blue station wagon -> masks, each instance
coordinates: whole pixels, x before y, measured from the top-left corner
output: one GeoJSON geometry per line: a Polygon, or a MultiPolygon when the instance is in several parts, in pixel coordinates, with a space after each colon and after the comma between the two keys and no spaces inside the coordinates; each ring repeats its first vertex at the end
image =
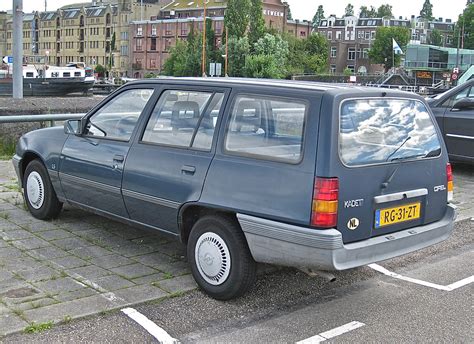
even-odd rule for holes
{"type": "Polygon", "coordinates": [[[57,217],[65,203],[132,225],[170,235],[187,245],[187,254],[193,275],[199,286],[212,297],[224,300],[240,296],[254,283],[257,262],[317,270],[344,270],[405,254],[442,241],[452,233],[455,209],[451,203],[453,186],[452,175],[445,146],[433,116],[422,97],[396,91],[299,82],[234,79],[165,78],[130,83],[119,89],[79,120],[68,120],[62,128],[47,128],[28,133],[21,137],[13,162],[24,191],[27,207],[34,217],[45,220],[57,217]]]}

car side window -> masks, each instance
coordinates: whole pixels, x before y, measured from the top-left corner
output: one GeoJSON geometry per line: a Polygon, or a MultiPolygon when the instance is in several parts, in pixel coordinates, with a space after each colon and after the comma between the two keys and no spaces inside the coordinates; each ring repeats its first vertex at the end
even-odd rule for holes
{"type": "Polygon", "coordinates": [[[142,142],[159,144],[180,147],[190,147],[201,149],[210,150],[218,113],[219,113],[224,94],[220,93],[174,90],[167,90],[163,94],[157,104],[147,124],[142,138],[142,142]]]}
{"type": "Polygon", "coordinates": [[[125,141],[129,140],[135,127],[139,117],[153,93],[153,89],[131,89],[123,92],[112,99],[89,118],[85,128],[84,134],[88,136],[100,137],[125,141]]]}
{"type": "Polygon", "coordinates": [[[460,92],[452,96],[442,103],[441,106],[442,107],[452,108],[457,101],[464,98],[474,98],[474,92],[471,92],[471,87],[467,87],[460,92]]]}
{"type": "Polygon", "coordinates": [[[276,97],[254,96],[238,96],[234,103],[225,139],[225,151],[233,154],[254,157],[269,160],[273,160],[291,163],[297,163],[301,160],[303,147],[303,137],[306,115],[308,108],[306,101],[276,97]]]}

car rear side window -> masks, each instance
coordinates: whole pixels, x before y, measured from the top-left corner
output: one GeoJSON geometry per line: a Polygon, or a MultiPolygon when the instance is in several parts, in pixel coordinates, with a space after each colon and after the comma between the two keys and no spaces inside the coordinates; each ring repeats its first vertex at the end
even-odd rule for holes
{"type": "Polygon", "coordinates": [[[441,147],[437,132],[430,116],[424,104],[419,101],[408,99],[361,99],[344,101],[341,106],[340,119],[339,152],[342,162],[349,166],[356,166],[391,162],[412,159],[420,159],[439,156],[441,152],[441,147]]]}
{"type": "Polygon", "coordinates": [[[274,160],[291,163],[298,163],[302,158],[303,135],[308,105],[304,101],[275,97],[253,96],[238,96],[234,103],[229,124],[227,128],[225,143],[225,150],[232,154],[255,157],[270,160],[274,160]]]}

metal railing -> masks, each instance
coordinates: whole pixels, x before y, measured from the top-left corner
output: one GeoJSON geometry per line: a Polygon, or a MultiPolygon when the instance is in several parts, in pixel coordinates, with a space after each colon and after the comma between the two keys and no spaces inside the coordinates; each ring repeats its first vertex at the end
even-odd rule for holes
{"type": "Polygon", "coordinates": [[[6,115],[0,116],[0,124],[5,123],[10,123],[33,122],[49,122],[50,126],[54,126],[56,122],[61,121],[72,119],[80,119],[86,114],[82,113],[76,113],[74,114],[70,113],[68,114],[49,114],[27,115],[6,115]]]}

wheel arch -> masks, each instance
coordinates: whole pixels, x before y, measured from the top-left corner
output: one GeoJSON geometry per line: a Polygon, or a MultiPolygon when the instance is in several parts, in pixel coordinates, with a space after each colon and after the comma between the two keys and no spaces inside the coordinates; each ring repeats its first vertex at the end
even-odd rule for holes
{"type": "Polygon", "coordinates": [[[29,163],[34,160],[39,160],[45,167],[45,163],[41,156],[41,155],[36,152],[32,151],[25,151],[23,155],[21,160],[20,167],[19,172],[20,170],[20,178],[22,185],[23,183],[24,174],[29,163]]]}
{"type": "Polygon", "coordinates": [[[225,217],[230,218],[236,222],[240,226],[237,217],[236,211],[228,209],[223,209],[216,206],[198,203],[186,203],[180,208],[178,216],[178,223],[179,239],[183,244],[187,244],[190,233],[195,223],[201,218],[208,215],[221,216],[225,217]]]}

